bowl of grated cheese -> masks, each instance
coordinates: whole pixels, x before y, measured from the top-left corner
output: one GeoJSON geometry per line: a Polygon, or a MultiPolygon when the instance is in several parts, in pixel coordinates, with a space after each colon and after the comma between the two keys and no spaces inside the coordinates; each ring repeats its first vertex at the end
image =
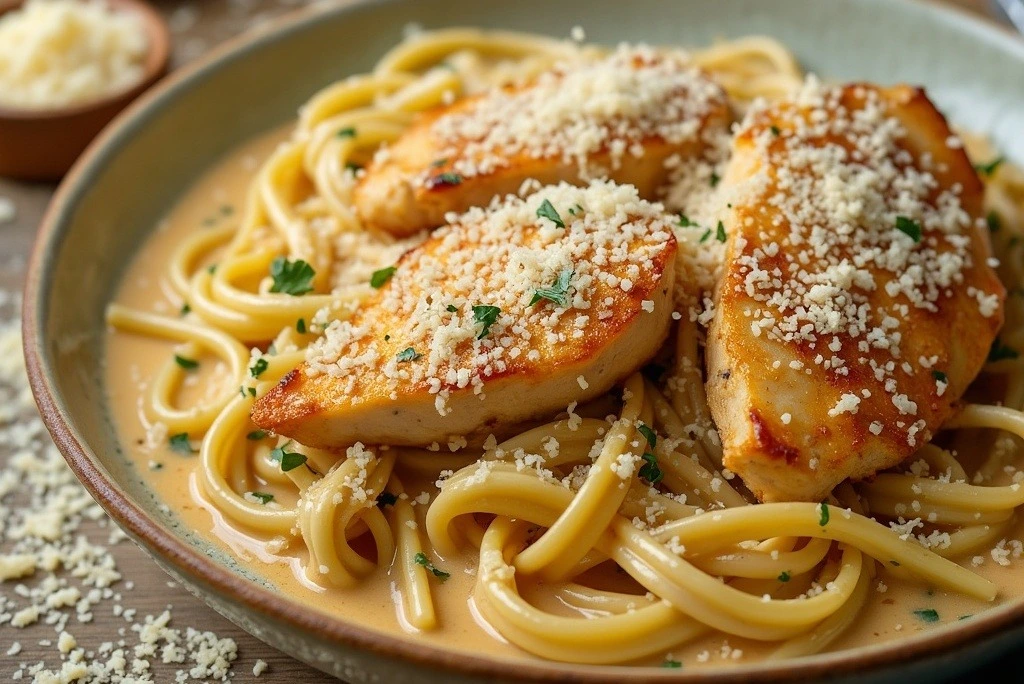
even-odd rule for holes
{"type": "Polygon", "coordinates": [[[170,49],[170,36],[165,22],[156,10],[140,0],[0,0],[0,175],[27,180],[55,180],[61,178],[97,133],[120,111],[166,72],[170,49]]]}

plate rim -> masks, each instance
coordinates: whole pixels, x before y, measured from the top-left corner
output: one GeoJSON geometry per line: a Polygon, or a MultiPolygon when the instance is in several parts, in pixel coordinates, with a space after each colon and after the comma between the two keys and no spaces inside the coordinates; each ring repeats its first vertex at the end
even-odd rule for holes
{"type": "MultiPolygon", "coordinates": [[[[306,634],[383,658],[397,657],[411,664],[452,671],[469,676],[508,677],[508,666],[514,663],[517,679],[542,682],[567,681],[601,684],[620,684],[626,675],[631,683],[663,681],[670,675],[673,681],[742,682],[780,682],[799,677],[828,678],[924,659],[944,653],[949,657],[1007,628],[1024,624],[1024,599],[991,610],[968,621],[956,623],[903,640],[775,663],[767,661],[711,670],[660,672],[656,669],[616,665],[584,665],[483,656],[416,642],[414,637],[385,633],[352,621],[304,609],[303,604],[246,579],[180,539],[144,511],[106,471],[73,426],[53,377],[55,372],[42,344],[51,282],[43,282],[70,222],[68,218],[89,188],[88,177],[119,151],[118,141],[130,138],[145,122],[146,114],[156,110],[195,80],[281,36],[303,29],[325,15],[340,15],[406,0],[341,0],[335,4],[317,3],[288,13],[222,43],[202,57],[175,70],[128,107],[93,141],[62,181],[43,216],[30,255],[23,294],[22,343],[30,386],[46,429],[78,479],[101,506],[147,554],[220,599],[245,606],[249,610],[306,634]]],[[[895,4],[928,8],[946,21],[1010,48],[1024,62],[1024,40],[1011,29],[941,0],[898,0],[895,4]]]]}

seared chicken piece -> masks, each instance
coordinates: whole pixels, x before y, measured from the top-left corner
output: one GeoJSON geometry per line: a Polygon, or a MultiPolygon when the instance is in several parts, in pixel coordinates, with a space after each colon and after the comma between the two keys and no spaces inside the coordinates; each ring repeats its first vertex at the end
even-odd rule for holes
{"type": "Polygon", "coordinates": [[[718,286],[706,352],[709,402],[724,445],[724,462],[762,501],[821,500],[844,478],[863,478],[900,462],[931,438],[979,371],[1001,322],[1005,291],[988,262],[992,255],[982,214],[982,186],[958,140],[922,91],[904,86],[885,88],[862,84],[826,90],[811,82],[793,99],[751,111],[735,138],[733,156],[722,182],[723,223],[728,236],[725,277],[718,286]]]}
{"type": "Polygon", "coordinates": [[[494,197],[516,192],[526,179],[535,179],[543,185],[566,181],[577,185],[602,176],[638,188],[642,198],[652,199],[673,166],[707,152],[715,136],[726,136],[731,114],[723,90],[678,53],[658,53],[648,48],[621,48],[606,59],[544,73],[531,84],[505,87],[426,113],[394,145],[380,153],[367,168],[353,195],[357,213],[368,226],[404,236],[441,225],[447,212],[463,212],[473,206],[485,206],[494,197]]]}
{"type": "Polygon", "coordinates": [[[640,200],[635,188],[597,180],[584,189],[564,184],[546,187],[524,199],[508,197],[486,209],[473,208],[402,257],[388,283],[348,320],[333,322],[307,355],[307,361],[256,402],[251,417],[257,425],[315,447],[333,447],[356,442],[419,445],[483,436],[522,421],[551,414],[604,393],[651,358],[667,336],[672,307],[670,298],[676,249],[670,218],[659,205],[640,200]]]}

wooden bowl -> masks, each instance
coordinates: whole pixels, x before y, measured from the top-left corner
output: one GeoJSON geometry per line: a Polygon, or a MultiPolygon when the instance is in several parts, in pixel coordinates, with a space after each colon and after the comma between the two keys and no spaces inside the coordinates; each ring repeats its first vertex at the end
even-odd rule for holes
{"type": "MultiPolygon", "coordinates": [[[[164,18],[143,0],[106,0],[115,11],[132,12],[139,16],[148,40],[148,50],[141,78],[131,86],[84,103],[50,109],[23,109],[0,106],[0,175],[26,180],[59,180],[87,146],[111,119],[166,72],[170,51],[170,35],[164,18]]],[[[24,5],[24,0],[0,1],[0,15],[24,5]]]]}

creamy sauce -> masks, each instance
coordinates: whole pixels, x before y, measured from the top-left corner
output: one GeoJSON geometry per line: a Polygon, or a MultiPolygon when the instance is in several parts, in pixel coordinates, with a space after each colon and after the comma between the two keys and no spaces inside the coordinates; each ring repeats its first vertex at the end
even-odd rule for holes
{"type": "MultiPolygon", "coordinates": [[[[272,540],[231,523],[205,499],[195,473],[199,457],[177,454],[168,447],[167,436],[147,423],[140,402],[150,380],[173,353],[174,344],[113,331],[107,342],[106,387],[121,442],[144,480],[187,528],[237,558],[248,571],[267,580],[281,593],[304,606],[387,633],[408,634],[416,632],[402,621],[397,579],[388,567],[380,567],[351,591],[320,587],[306,578],[302,569],[306,560],[302,540],[294,538],[288,547],[276,554],[267,549],[272,540]]],[[[277,131],[245,145],[213,167],[181,199],[140,250],[125,275],[115,301],[142,310],[176,317],[183,303],[171,287],[168,275],[168,258],[183,239],[200,231],[239,222],[246,191],[259,165],[289,131],[277,131]]],[[[929,588],[916,581],[900,579],[887,569],[872,581],[868,604],[853,625],[829,650],[854,648],[908,637],[952,623],[985,609],[989,604],[929,588]],[[933,608],[941,619],[930,625],[913,612],[933,608]]],[[[471,598],[477,563],[475,550],[445,559],[437,565],[452,574],[450,580],[433,588],[440,628],[415,634],[416,640],[455,651],[514,659],[538,660],[501,639],[478,615],[471,598]]],[[[672,650],[664,656],[683,662],[685,668],[743,664],[772,650],[776,644],[763,645],[753,641],[716,634],[672,650]]],[[[223,364],[211,358],[203,358],[178,397],[181,406],[199,401],[206,393],[222,392],[225,383],[234,383],[223,364]]],[[[1018,559],[1009,568],[998,565],[985,550],[978,552],[985,558],[982,566],[973,568],[970,557],[960,562],[1000,586],[999,603],[1024,595],[1018,559]]],[[[287,506],[295,501],[295,493],[267,485],[260,488],[287,506]]],[[[406,483],[412,496],[421,491],[434,491],[432,476],[406,483]]],[[[520,592],[531,601],[537,598],[536,588],[521,585],[520,592]]],[[[1021,538],[1020,524],[1006,538],[1021,538]]],[[[561,612],[560,607],[540,601],[541,607],[561,612]]],[[[416,506],[422,526],[426,506],[416,506]]],[[[662,658],[647,661],[657,666],[662,658]]]]}

